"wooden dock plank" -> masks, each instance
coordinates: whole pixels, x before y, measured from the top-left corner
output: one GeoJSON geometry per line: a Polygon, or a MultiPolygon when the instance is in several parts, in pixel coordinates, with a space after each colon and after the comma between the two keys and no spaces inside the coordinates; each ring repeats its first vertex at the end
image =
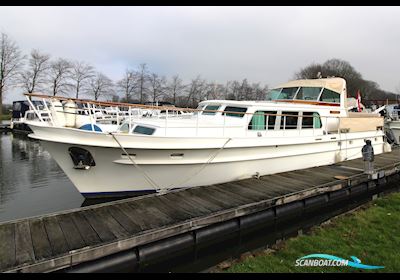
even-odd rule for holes
{"type": "Polygon", "coordinates": [[[173,220],[173,219],[153,206],[153,203],[150,204],[149,201],[135,201],[131,203],[127,203],[128,207],[129,206],[140,215],[147,218],[151,228],[163,226],[169,224],[174,221],[173,220]]]}
{"type": "MultiPolygon", "coordinates": [[[[211,193],[206,191],[198,191],[194,194],[198,197],[211,202],[217,205],[218,205],[224,209],[228,209],[233,208],[241,204],[238,202],[234,203],[233,204],[231,200],[229,201],[226,200],[226,196],[222,197],[218,193],[214,192],[211,193]]],[[[190,192],[192,191],[194,192],[194,190],[186,190],[190,192]]]]}
{"type": "Polygon", "coordinates": [[[34,252],[35,258],[36,260],[40,260],[45,259],[52,256],[52,251],[50,243],[42,220],[40,219],[35,219],[30,221],[30,229],[34,252]]]}
{"type": "Polygon", "coordinates": [[[286,176],[286,173],[277,173],[279,174],[274,174],[269,176],[269,177],[264,180],[266,183],[273,182],[275,187],[276,188],[285,192],[301,189],[309,188],[310,187],[309,183],[307,183],[302,180],[298,179],[294,179],[290,177],[286,176]]]}
{"type": "Polygon", "coordinates": [[[14,265],[15,261],[15,229],[14,224],[7,224],[0,227],[0,270],[10,267],[14,265]]]}
{"type": "Polygon", "coordinates": [[[238,194],[241,195],[245,194],[249,196],[252,200],[257,201],[263,200],[271,196],[262,191],[251,188],[246,187],[246,182],[232,182],[230,185],[229,190],[233,191],[238,194]]]}
{"type": "Polygon", "coordinates": [[[195,204],[199,205],[213,212],[222,210],[223,209],[225,208],[220,205],[215,203],[214,203],[211,201],[203,199],[197,195],[192,195],[194,194],[190,192],[186,192],[183,194],[182,192],[178,192],[180,193],[176,193],[183,199],[186,199],[191,201],[195,204]]]}
{"type": "Polygon", "coordinates": [[[54,217],[47,217],[43,219],[43,221],[52,250],[52,251],[54,255],[58,255],[67,252],[69,249],[68,245],[63,232],[58,222],[57,217],[52,216],[54,217]]]}
{"type": "Polygon", "coordinates": [[[129,234],[120,224],[111,214],[106,207],[100,207],[93,210],[95,216],[96,215],[99,219],[99,220],[103,221],[108,228],[114,235],[117,239],[120,239],[128,236],[129,234]]]}
{"type": "Polygon", "coordinates": [[[398,163],[399,158],[399,154],[385,153],[384,154],[380,154],[375,156],[377,158],[381,158],[391,160],[394,162],[392,163],[398,163]]]}
{"type": "MultiPolygon", "coordinates": [[[[339,175],[335,175],[324,173],[323,174],[322,172],[318,175],[328,180],[328,182],[332,183],[332,184],[338,181],[341,181],[334,177],[337,176],[341,176],[339,175]]],[[[308,175],[309,176],[313,176],[315,172],[310,170],[304,170],[303,173],[308,175]]]]}
{"type": "Polygon", "coordinates": [[[79,225],[77,227],[69,214],[65,214],[57,217],[57,220],[64,235],[68,246],[69,250],[74,250],[83,247],[87,246],[86,245],[78,229],[79,225]]]}
{"type": "Polygon", "coordinates": [[[146,230],[152,227],[150,225],[148,222],[145,217],[144,217],[139,213],[132,208],[125,204],[116,204],[115,207],[116,207],[120,210],[127,216],[137,225],[141,228],[142,231],[146,230]]]}
{"type": "Polygon", "coordinates": [[[176,219],[174,220],[180,221],[184,221],[193,218],[194,216],[192,212],[187,210],[183,208],[179,205],[171,204],[169,199],[164,196],[159,196],[155,199],[159,201],[157,205],[172,217],[176,219]]]}
{"type": "Polygon", "coordinates": [[[83,215],[90,224],[100,238],[104,243],[106,243],[112,240],[116,239],[116,237],[105,224],[102,220],[97,217],[93,211],[94,210],[86,210],[82,211],[83,215]]]}
{"type": "Polygon", "coordinates": [[[16,257],[15,266],[17,266],[34,261],[35,259],[32,240],[28,221],[24,221],[15,224],[15,251],[16,257]]]}
{"type": "Polygon", "coordinates": [[[272,197],[276,195],[276,190],[272,189],[271,188],[266,182],[265,180],[264,180],[252,178],[250,179],[245,179],[240,181],[240,182],[243,187],[252,189],[263,193],[268,197],[272,197]]]}
{"type": "Polygon", "coordinates": [[[332,181],[332,179],[330,178],[328,178],[320,173],[315,173],[312,175],[308,173],[307,173],[303,170],[296,170],[298,171],[293,171],[288,175],[292,175],[294,177],[292,178],[297,177],[301,180],[308,182],[309,182],[310,186],[317,186],[319,185],[328,183],[332,181]]]}
{"type": "Polygon", "coordinates": [[[220,193],[224,194],[226,200],[230,200],[237,201],[240,203],[245,204],[249,203],[253,200],[247,196],[242,196],[234,192],[227,186],[230,186],[226,183],[224,184],[214,185],[209,187],[210,191],[211,189],[213,193],[220,193]]]}
{"type": "MultiPolygon", "coordinates": [[[[151,215],[153,215],[157,217],[159,222],[164,224],[168,224],[172,223],[177,220],[176,219],[165,212],[160,209],[162,209],[160,200],[154,199],[150,200],[152,201],[144,201],[140,200],[136,201],[134,205],[135,207],[140,209],[146,213],[147,211],[151,215]]],[[[132,205],[133,207],[133,204],[129,204],[132,205]]]]}
{"type": "Polygon", "coordinates": [[[210,193],[208,194],[212,195],[221,200],[224,200],[228,202],[233,206],[237,206],[249,203],[250,201],[252,201],[245,197],[242,197],[232,192],[227,191],[224,187],[216,186],[218,185],[214,185],[209,187],[210,193]]]}
{"type": "Polygon", "coordinates": [[[354,169],[347,169],[346,166],[334,165],[336,166],[331,165],[329,166],[323,166],[318,168],[323,172],[323,173],[331,175],[334,177],[337,176],[353,176],[362,172],[354,169]]]}
{"type": "Polygon", "coordinates": [[[170,205],[176,205],[178,208],[183,210],[193,218],[196,217],[204,215],[205,215],[211,212],[207,209],[202,207],[197,207],[191,203],[187,201],[182,201],[182,199],[175,193],[169,193],[171,194],[164,195],[163,198],[166,202],[167,200],[170,205]]]}
{"type": "Polygon", "coordinates": [[[289,192],[292,192],[297,189],[302,188],[302,186],[310,187],[308,184],[304,186],[304,183],[299,180],[294,180],[290,178],[286,177],[286,173],[281,173],[279,174],[275,174],[271,175],[266,178],[261,177],[260,180],[264,181],[264,184],[270,188],[275,191],[275,196],[278,196],[283,195],[289,192]]]}
{"type": "Polygon", "coordinates": [[[141,230],[140,226],[133,222],[133,220],[129,217],[117,207],[115,205],[111,205],[108,209],[113,217],[121,224],[128,233],[133,234],[141,231],[141,230]]]}
{"type": "Polygon", "coordinates": [[[77,228],[80,234],[86,245],[91,246],[101,243],[101,240],[95,231],[91,226],[82,213],[78,212],[75,212],[70,214],[70,216],[72,219],[75,225],[80,225],[77,228]]]}

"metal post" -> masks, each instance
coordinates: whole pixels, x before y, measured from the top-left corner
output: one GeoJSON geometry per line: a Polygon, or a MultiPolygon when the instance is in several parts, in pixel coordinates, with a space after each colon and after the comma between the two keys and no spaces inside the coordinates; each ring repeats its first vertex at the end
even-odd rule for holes
{"type": "Polygon", "coordinates": [[[167,136],[168,121],[168,109],[166,110],[165,125],[165,136],[167,136]]]}
{"type": "Polygon", "coordinates": [[[46,110],[49,116],[51,122],[54,127],[54,121],[52,117],[52,115],[47,105],[47,103],[45,99],[43,98],[42,100],[44,104],[46,110]]]}
{"type": "Polygon", "coordinates": [[[129,120],[129,134],[131,131],[131,125],[132,127],[131,122],[131,106],[129,106],[128,114],[129,120]]]}
{"type": "Polygon", "coordinates": [[[201,112],[197,111],[197,115],[196,113],[197,117],[196,122],[196,136],[198,136],[199,122],[199,113],[201,112]]]}
{"type": "Polygon", "coordinates": [[[87,103],[88,107],[88,110],[90,118],[92,130],[92,131],[96,130],[94,129],[94,125],[93,121],[94,123],[93,115],[92,115],[90,103],[87,103]]]}
{"type": "Polygon", "coordinates": [[[226,114],[223,114],[223,136],[225,136],[225,132],[226,120],[226,114]]]}
{"type": "Polygon", "coordinates": [[[374,173],[374,152],[373,148],[371,144],[371,140],[365,140],[365,144],[362,149],[362,155],[364,163],[364,173],[371,175],[374,173]]]}

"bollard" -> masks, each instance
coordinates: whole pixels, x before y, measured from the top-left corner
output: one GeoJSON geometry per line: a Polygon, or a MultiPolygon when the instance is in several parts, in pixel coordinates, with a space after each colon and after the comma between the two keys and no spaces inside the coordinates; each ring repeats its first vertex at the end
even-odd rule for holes
{"type": "Polygon", "coordinates": [[[364,173],[372,175],[373,173],[374,175],[374,152],[373,148],[371,144],[371,140],[365,140],[365,144],[362,149],[362,155],[364,163],[364,173]]]}

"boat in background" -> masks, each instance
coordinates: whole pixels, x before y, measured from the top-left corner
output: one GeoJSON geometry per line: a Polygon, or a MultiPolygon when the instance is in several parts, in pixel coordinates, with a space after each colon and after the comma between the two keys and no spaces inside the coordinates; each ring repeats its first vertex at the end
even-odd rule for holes
{"type": "Polygon", "coordinates": [[[38,115],[44,121],[49,121],[49,113],[43,110],[45,101],[37,100],[33,101],[27,100],[13,101],[12,114],[10,122],[10,128],[13,132],[27,134],[31,133],[33,131],[29,127],[25,122],[28,120],[33,121],[39,118],[38,115]],[[32,109],[36,107],[37,113],[32,109]]]}
{"type": "Polygon", "coordinates": [[[388,139],[397,145],[400,145],[400,119],[399,115],[400,109],[400,105],[398,104],[392,104],[388,105],[385,105],[381,107],[384,111],[383,116],[384,114],[385,120],[385,129],[388,139]]]}
{"type": "Polygon", "coordinates": [[[77,121],[80,117],[76,104],[81,101],[64,98],[65,104],[52,114],[53,122],[34,122],[28,123],[34,133],[29,136],[39,140],[84,197],[124,196],[131,193],[156,192],[164,192],[174,189],[216,184],[277,173],[336,163],[362,157],[361,150],[367,140],[371,140],[376,155],[392,149],[384,140],[383,119],[379,114],[362,112],[348,112],[346,82],[343,78],[299,80],[288,82],[274,88],[268,92],[264,101],[207,100],[199,103],[198,109],[181,109],[194,112],[190,117],[176,116],[170,117],[171,107],[148,107],[121,103],[87,102],[99,106],[126,106],[129,110],[142,109],[166,110],[166,116],[130,118],[125,119],[115,131],[94,130],[92,121],[90,130],[80,128],[77,121]]]}

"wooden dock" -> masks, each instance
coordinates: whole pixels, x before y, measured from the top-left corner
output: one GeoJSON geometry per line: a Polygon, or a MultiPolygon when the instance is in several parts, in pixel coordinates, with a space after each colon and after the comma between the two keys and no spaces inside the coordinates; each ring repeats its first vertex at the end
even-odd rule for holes
{"type": "MultiPolygon", "coordinates": [[[[322,204],[329,199],[334,199],[340,191],[351,194],[376,188],[382,181],[399,180],[400,160],[400,149],[395,149],[391,152],[375,156],[375,167],[378,171],[373,178],[363,173],[363,161],[359,159],[343,162],[338,164],[265,176],[255,179],[249,179],[228,183],[173,191],[163,195],[154,194],[105,203],[36,217],[0,223],[0,272],[48,272],[70,267],[129,250],[136,250],[137,258],[145,258],[145,254],[140,249],[151,243],[191,232],[198,232],[210,226],[256,214],[275,206],[273,215],[280,216],[280,207],[302,201],[302,207],[311,207],[318,204],[314,198],[318,195],[325,194],[322,204]]],[[[202,237],[200,235],[194,238],[200,241],[202,237]]],[[[194,242],[189,235],[188,242],[194,242]]]]}

